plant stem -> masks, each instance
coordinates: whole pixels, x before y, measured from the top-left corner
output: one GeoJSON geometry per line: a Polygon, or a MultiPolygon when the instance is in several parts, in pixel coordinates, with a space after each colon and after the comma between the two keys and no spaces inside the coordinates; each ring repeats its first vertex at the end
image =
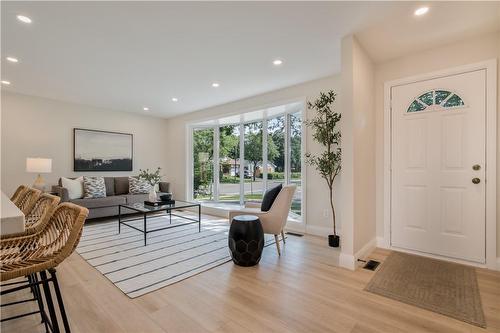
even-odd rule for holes
{"type": "Polygon", "coordinates": [[[334,205],[333,200],[333,184],[329,186],[330,191],[329,196],[330,198],[330,202],[332,213],[333,227],[334,235],[336,235],[336,217],[334,205]]]}

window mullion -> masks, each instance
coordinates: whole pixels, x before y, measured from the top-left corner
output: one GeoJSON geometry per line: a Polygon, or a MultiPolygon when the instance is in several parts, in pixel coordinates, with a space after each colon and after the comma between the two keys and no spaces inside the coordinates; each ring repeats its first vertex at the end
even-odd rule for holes
{"type": "Polygon", "coordinates": [[[284,164],[285,168],[284,177],[284,183],[289,185],[290,181],[290,145],[290,114],[286,113],[284,119],[285,117],[285,143],[284,141],[285,149],[284,164]]]}
{"type": "Polygon", "coordinates": [[[240,120],[239,128],[240,130],[240,152],[239,161],[240,187],[240,205],[244,205],[244,139],[245,141],[244,133],[244,125],[242,121],[240,120]]]}
{"type": "Polygon", "coordinates": [[[262,175],[263,179],[263,194],[267,189],[267,185],[268,163],[268,130],[267,119],[265,115],[264,118],[262,122],[263,129],[262,134],[262,165],[263,171],[262,175]]]}
{"type": "Polygon", "coordinates": [[[214,145],[213,149],[214,153],[214,172],[213,176],[214,182],[214,201],[219,201],[219,180],[220,170],[219,143],[220,143],[219,128],[217,125],[214,129],[214,145]]]}

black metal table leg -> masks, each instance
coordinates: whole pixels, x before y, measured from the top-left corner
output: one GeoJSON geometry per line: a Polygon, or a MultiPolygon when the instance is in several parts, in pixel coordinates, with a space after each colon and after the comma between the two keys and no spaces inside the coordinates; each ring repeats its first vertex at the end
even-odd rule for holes
{"type": "Polygon", "coordinates": [[[144,246],[146,246],[147,231],[146,226],[146,213],[144,213],[144,246]]]}
{"type": "Polygon", "coordinates": [[[41,271],[40,274],[42,282],[45,298],[49,312],[51,324],[54,333],[58,333],[60,332],[57,318],[55,311],[54,305],[52,299],[50,288],[48,281],[48,279],[45,271],[41,271]]]}
{"type": "Polygon", "coordinates": [[[52,267],[49,271],[49,272],[53,281],[54,288],[60,312],[63,322],[65,330],[66,333],[70,333],[70,328],[68,319],[66,314],[62,297],[58,283],[58,281],[56,275],[56,270],[52,267]]]}
{"type": "Polygon", "coordinates": [[[169,210],[170,224],[172,223],[172,210],[169,210]]]}
{"type": "Polygon", "coordinates": [[[198,205],[198,218],[199,228],[199,232],[201,232],[201,205],[198,205]]]}
{"type": "Polygon", "coordinates": [[[119,235],[121,231],[121,208],[120,204],[118,208],[119,210],[118,218],[119,224],[119,235]]]}

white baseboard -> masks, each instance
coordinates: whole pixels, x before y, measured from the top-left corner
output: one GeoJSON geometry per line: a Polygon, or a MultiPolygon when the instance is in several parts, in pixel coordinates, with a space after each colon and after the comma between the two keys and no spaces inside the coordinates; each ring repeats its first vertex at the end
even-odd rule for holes
{"type": "Polygon", "coordinates": [[[339,258],[339,266],[351,270],[355,270],[357,265],[357,259],[363,258],[373,251],[376,247],[378,239],[374,238],[366,244],[358,251],[353,255],[346,254],[344,253],[340,253],[339,258]]]}
{"type": "Polygon", "coordinates": [[[344,253],[340,253],[339,258],[339,266],[350,270],[355,270],[356,266],[356,261],[353,255],[349,255],[344,253]]]}
{"type": "Polygon", "coordinates": [[[354,258],[357,263],[357,260],[361,258],[365,258],[368,255],[375,249],[377,245],[377,241],[376,238],[373,238],[373,239],[364,245],[360,250],[355,253],[354,258]]]}
{"type": "MultiPolygon", "coordinates": [[[[333,234],[333,230],[331,228],[318,226],[310,225],[306,225],[305,228],[305,233],[311,235],[318,236],[326,238],[329,236],[327,235],[333,234]]],[[[339,235],[341,230],[337,230],[337,234],[339,235]]]]}
{"type": "Polygon", "coordinates": [[[385,237],[378,237],[377,235],[376,240],[376,246],[380,248],[388,249],[389,247],[384,238],[385,237]]]}

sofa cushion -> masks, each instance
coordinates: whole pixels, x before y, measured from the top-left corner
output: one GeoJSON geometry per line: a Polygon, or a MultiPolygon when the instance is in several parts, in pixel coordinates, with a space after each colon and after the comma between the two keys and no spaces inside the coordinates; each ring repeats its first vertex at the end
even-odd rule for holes
{"type": "Polygon", "coordinates": [[[127,204],[144,203],[144,201],[147,201],[149,196],[148,194],[129,194],[124,196],[126,199],[127,204]]]}
{"type": "Polygon", "coordinates": [[[109,196],[111,197],[95,198],[89,198],[77,199],[71,200],[72,203],[88,208],[97,208],[104,207],[117,206],[121,204],[126,204],[126,198],[123,196],[109,196]]]}
{"type": "Polygon", "coordinates": [[[129,182],[128,177],[115,177],[114,187],[115,189],[115,195],[119,195],[128,194],[129,192],[129,182]]]}
{"type": "Polygon", "coordinates": [[[114,196],[115,194],[115,177],[104,177],[105,186],[106,190],[106,196],[114,196]]]}
{"type": "Polygon", "coordinates": [[[159,183],[159,190],[160,192],[169,193],[170,191],[170,184],[167,182],[162,182],[164,181],[160,182],[159,183]]]}

